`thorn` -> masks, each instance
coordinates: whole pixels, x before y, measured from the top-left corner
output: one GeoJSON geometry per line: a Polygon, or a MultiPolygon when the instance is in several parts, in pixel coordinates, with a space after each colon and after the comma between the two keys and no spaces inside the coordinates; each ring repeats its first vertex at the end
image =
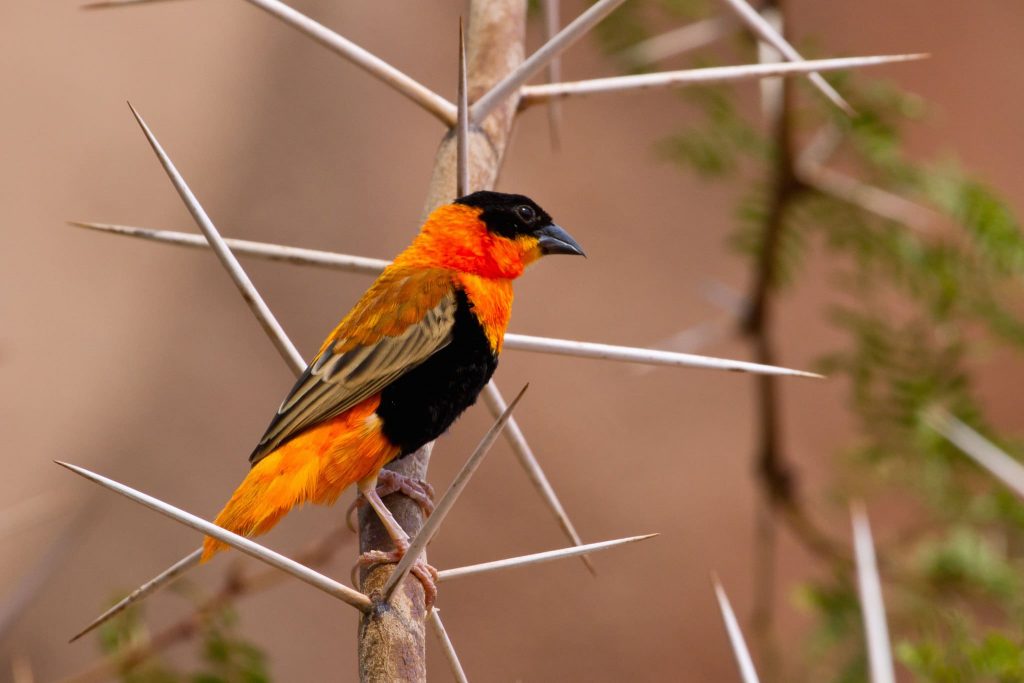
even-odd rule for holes
{"type": "Polygon", "coordinates": [[[512,412],[530,385],[526,384],[488,431],[453,480],[450,486],[436,506],[434,511],[417,534],[383,587],[382,594],[385,601],[389,600],[394,590],[416,562],[420,554],[435,535],[456,501],[461,494],[511,416],[512,412]]]}
{"type": "Polygon", "coordinates": [[[457,101],[457,114],[456,143],[457,147],[456,192],[456,197],[464,197],[471,192],[469,182],[469,119],[467,69],[465,43],[463,23],[460,16],[459,29],[459,67],[457,101]]]}
{"type": "Polygon", "coordinates": [[[198,531],[297,578],[302,581],[364,612],[372,608],[372,601],[365,595],[247,538],[231,532],[215,524],[120,483],[92,472],[84,468],[60,461],[53,461],[58,465],[146,507],[198,531]]]}

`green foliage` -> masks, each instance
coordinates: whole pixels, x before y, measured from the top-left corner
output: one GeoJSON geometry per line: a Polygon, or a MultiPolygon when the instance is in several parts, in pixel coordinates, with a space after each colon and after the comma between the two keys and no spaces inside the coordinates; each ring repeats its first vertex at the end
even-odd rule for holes
{"type": "Polygon", "coordinates": [[[706,86],[684,90],[684,97],[692,105],[699,109],[706,122],[705,127],[685,129],[669,137],[659,145],[659,151],[664,158],[691,167],[700,175],[708,179],[717,179],[734,174],[745,156],[767,156],[767,146],[761,135],[740,115],[731,90],[706,86]]]}
{"type": "MultiPolygon", "coordinates": [[[[265,654],[257,647],[237,634],[237,617],[229,607],[219,606],[211,611],[203,610],[198,621],[196,639],[199,644],[201,664],[193,670],[186,671],[165,662],[160,651],[154,652],[137,662],[135,652],[148,646],[152,639],[143,619],[142,607],[135,605],[105,624],[99,630],[100,647],[105,654],[122,658],[123,665],[120,680],[124,683],[270,683],[265,654]]],[[[202,597],[197,595],[193,601],[193,610],[202,608],[202,597]]]]}
{"type": "Polygon", "coordinates": [[[897,658],[916,674],[917,680],[938,683],[963,683],[982,682],[1019,683],[1024,680],[1024,641],[1017,635],[980,629],[975,625],[956,623],[948,628],[947,632],[927,635],[914,642],[903,642],[896,648],[897,658]],[[983,635],[971,635],[976,630],[983,630],[983,635]]]}
{"type": "MultiPolygon", "coordinates": [[[[800,264],[812,254],[820,255],[831,270],[831,300],[824,315],[843,335],[843,342],[821,359],[821,370],[848,379],[848,407],[860,427],[842,467],[840,494],[899,501],[910,520],[880,534],[881,539],[898,535],[900,542],[880,547],[891,628],[901,662],[922,681],[1024,681],[1024,502],[995,482],[929,426],[924,418],[935,406],[950,411],[1013,452],[1012,444],[991,429],[972,381],[990,348],[1001,345],[1024,352],[1024,235],[1012,211],[987,184],[948,160],[920,161],[904,152],[903,127],[921,121],[928,112],[922,100],[885,83],[843,73],[827,76],[859,113],[851,119],[815,95],[794,98],[789,117],[793,150],[776,150],[758,111],[726,85],[682,90],[682,120],[694,120],[658,145],[659,156],[709,181],[730,182],[741,189],[731,246],[759,268],[769,231],[778,231],[772,256],[773,287],[799,284],[800,264]],[[795,162],[787,172],[797,181],[781,196],[776,188],[787,187],[778,162],[801,154],[801,143],[823,130],[832,132],[837,146],[822,162],[826,167],[919,205],[921,218],[905,225],[892,210],[882,218],[865,203],[827,193],[795,162]]],[[[866,672],[857,595],[848,571],[834,570],[830,577],[802,586],[797,600],[818,622],[809,640],[810,653],[827,664],[807,680],[864,681],[866,672]]],[[[633,43],[646,31],[645,19],[665,3],[630,3],[629,26],[619,37],[633,43]]],[[[787,331],[777,331],[782,346],[787,331]]],[[[693,65],[708,63],[702,55],[693,65]]]]}

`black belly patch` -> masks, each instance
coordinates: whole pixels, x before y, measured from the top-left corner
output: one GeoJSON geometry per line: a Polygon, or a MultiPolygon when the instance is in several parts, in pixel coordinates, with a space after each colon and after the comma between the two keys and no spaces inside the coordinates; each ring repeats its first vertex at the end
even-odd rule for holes
{"type": "Polygon", "coordinates": [[[456,290],[457,305],[452,332],[452,342],[384,389],[376,412],[382,421],[382,432],[389,441],[401,449],[399,457],[408,455],[445,432],[466,408],[474,404],[480,392],[491,377],[497,365],[497,358],[491,349],[481,324],[473,314],[466,293],[456,290]]]}

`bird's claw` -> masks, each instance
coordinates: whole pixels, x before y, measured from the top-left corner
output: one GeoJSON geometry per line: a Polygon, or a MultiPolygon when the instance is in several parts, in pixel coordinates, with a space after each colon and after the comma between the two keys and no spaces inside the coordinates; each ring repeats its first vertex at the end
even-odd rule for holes
{"type": "MultiPolygon", "coordinates": [[[[383,468],[378,475],[377,493],[382,498],[393,493],[400,492],[418,504],[426,518],[434,511],[434,488],[427,481],[406,476],[383,468]]],[[[354,532],[356,531],[353,513],[367,503],[360,494],[346,511],[346,521],[350,530],[354,532]]]]}
{"type": "MultiPolygon", "coordinates": [[[[414,575],[421,584],[424,590],[426,609],[428,613],[433,606],[437,596],[437,584],[439,576],[437,569],[419,558],[410,569],[410,573],[414,575]]],[[[399,562],[404,555],[405,548],[389,551],[373,550],[362,553],[357,560],[357,564],[353,569],[353,575],[359,567],[369,567],[380,564],[393,564],[399,562]]]]}

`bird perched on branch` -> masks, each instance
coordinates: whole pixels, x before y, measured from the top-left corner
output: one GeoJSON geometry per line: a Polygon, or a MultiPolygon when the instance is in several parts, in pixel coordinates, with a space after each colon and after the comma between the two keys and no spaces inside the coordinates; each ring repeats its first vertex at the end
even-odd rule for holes
{"type": "MultiPolygon", "coordinates": [[[[219,526],[246,537],[266,533],[291,509],[305,503],[332,504],[352,483],[375,510],[395,544],[393,553],[373,552],[362,556],[361,562],[396,561],[408,547],[408,536],[384,505],[377,489],[379,473],[389,461],[408,455],[440,436],[476,399],[496,368],[513,300],[512,282],[531,263],[546,254],[584,254],[579,244],[530,198],[481,190],[433,210],[410,246],[397,256],[327,338],[314,359],[286,397],[250,457],[251,469],[215,520],[219,526]]],[[[191,566],[200,554],[188,556],[114,606],[82,632],[75,639],[191,566]]],[[[432,602],[434,587],[430,568],[420,564],[413,569],[432,602]]],[[[414,481],[389,482],[425,504],[428,499],[414,481]]],[[[204,561],[226,546],[207,536],[201,553],[204,561]]]]}
{"type": "MultiPolygon", "coordinates": [[[[215,521],[218,525],[244,536],[263,534],[293,507],[304,503],[331,504],[353,482],[380,516],[398,548],[392,559],[377,553],[371,560],[398,559],[408,540],[376,492],[378,474],[386,463],[411,453],[443,434],[461,413],[474,403],[496,367],[513,300],[512,282],[531,263],[545,254],[583,254],[581,247],[534,202],[525,196],[482,191],[468,195],[433,211],[410,246],[393,261],[324,342],[316,356],[284,400],[249,459],[253,467],[215,521]]],[[[204,541],[204,560],[224,545],[209,537],[204,541]]]]}

